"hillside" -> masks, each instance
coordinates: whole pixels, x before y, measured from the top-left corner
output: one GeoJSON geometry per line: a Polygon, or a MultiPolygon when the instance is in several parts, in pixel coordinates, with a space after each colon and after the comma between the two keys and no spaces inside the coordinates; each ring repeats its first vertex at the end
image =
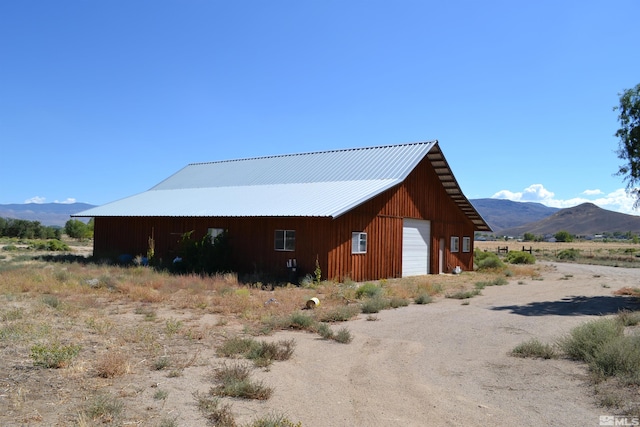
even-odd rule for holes
{"type": "Polygon", "coordinates": [[[483,198],[470,200],[472,204],[489,225],[495,233],[501,232],[501,230],[513,228],[544,219],[557,212],[559,208],[551,208],[539,203],[527,202],[516,202],[508,200],[500,199],[483,198]]]}
{"type": "Polygon", "coordinates": [[[70,215],[74,214],[93,207],[94,205],[83,203],[29,203],[27,204],[0,204],[0,217],[5,218],[22,219],[32,221],[39,221],[42,225],[49,226],[64,226],[66,222],[70,219],[70,215]]]}
{"type": "Polygon", "coordinates": [[[609,232],[629,232],[640,233],[640,217],[611,211],[603,209],[591,203],[584,203],[577,206],[560,210],[548,217],[541,220],[506,229],[501,230],[500,234],[512,236],[520,236],[526,232],[538,235],[554,234],[559,231],[566,231],[575,235],[591,235],[609,232]]]}

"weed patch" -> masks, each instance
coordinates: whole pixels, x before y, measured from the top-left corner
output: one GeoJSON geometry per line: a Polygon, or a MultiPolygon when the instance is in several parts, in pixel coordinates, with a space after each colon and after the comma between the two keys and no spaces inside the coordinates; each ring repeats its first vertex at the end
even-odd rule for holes
{"type": "Polygon", "coordinates": [[[250,378],[251,368],[243,364],[236,363],[229,365],[225,364],[214,372],[214,378],[218,384],[210,390],[210,394],[217,396],[224,396],[247,399],[266,400],[270,398],[273,392],[272,389],[264,385],[262,381],[254,381],[250,378]]]}
{"type": "Polygon", "coordinates": [[[124,353],[117,351],[109,351],[97,360],[95,368],[98,376],[104,378],[112,378],[124,375],[128,370],[128,357],[124,353]]]}
{"type": "Polygon", "coordinates": [[[122,413],[124,406],[123,402],[110,394],[100,394],[93,397],[87,404],[83,412],[87,416],[93,421],[103,424],[113,423],[117,423],[118,420],[122,413]]]}
{"type": "Polygon", "coordinates": [[[220,399],[220,398],[195,392],[193,395],[196,401],[196,405],[207,421],[213,425],[219,427],[236,427],[237,425],[231,411],[231,406],[227,404],[223,404],[220,399]]]}
{"type": "Polygon", "coordinates": [[[259,418],[253,421],[245,427],[302,427],[301,421],[296,423],[291,421],[285,416],[281,414],[276,414],[272,413],[264,417],[259,418]]]}
{"type": "Polygon", "coordinates": [[[527,358],[537,358],[548,359],[557,358],[558,354],[551,345],[543,343],[536,339],[533,339],[526,342],[520,344],[514,348],[511,352],[512,356],[527,358]]]}
{"type": "Polygon", "coordinates": [[[63,345],[57,342],[49,344],[38,344],[31,347],[30,356],[35,366],[40,366],[46,368],[64,368],[68,366],[79,353],[81,348],[79,345],[63,345]]]}
{"type": "Polygon", "coordinates": [[[469,299],[474,297],[475,296],[480,295],[480,289],[475,288],[477,289],[469,290],[464,290],[460,291],[450,294],[446,294],[445,296],[446,298],[457,299],[469,299]]]}

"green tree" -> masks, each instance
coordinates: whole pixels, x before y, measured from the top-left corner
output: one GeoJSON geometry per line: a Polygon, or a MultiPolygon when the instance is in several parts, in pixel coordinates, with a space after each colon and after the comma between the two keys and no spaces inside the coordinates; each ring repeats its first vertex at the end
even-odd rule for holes
{"type": "Polygon", "coordinates": [[[617,152],[618,157],[625,162],[620,166],[617,175],[623,176],[628,193],[636,197],[635,208],[640,207],[640,100],[640,83],[633,88],[624,90],[619,96],[619,106],[614,107],[614,111],[619,111],[618,120],[620,124],[620,128],[616,131],[615,136],[619,138],[619,146],[617,152]]]}
{"type": "Polygon", "coordinates": [[[71,219],[66,222],[64,228],[67,235],[72,238],[81,240],[88,237],[88,225],[79,220],[71,219]]]}
{"type": "Polygon", "coordinates": [[[573,240],[573,236],[567,231],[560,231],[556,233],[555,232],[554,238],[555,238],[557,242],[572,242],[573,240]]]}
{"type": "Polygon", "coordinates": [[[535,240],[535,236],[533,233],[525,232],[523,236],[523,240],[526,241],[533,241],[535,240]]]}

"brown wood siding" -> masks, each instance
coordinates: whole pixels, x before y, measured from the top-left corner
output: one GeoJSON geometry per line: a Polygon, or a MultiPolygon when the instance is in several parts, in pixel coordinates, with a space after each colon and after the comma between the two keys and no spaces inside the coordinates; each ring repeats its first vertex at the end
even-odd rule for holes
{"type": "Polygon", "coordinates": [[[299,275],[313,274],[317,257],[324,278],[342,280],[347,277],[359,281],[402,276],[402,238],[404,217],[431,221],[430,273],[438,273],[439,240],[444,237],[446,247],[443,265],[446,272],[459,265],[464,271],[473,269],[473,225],[447,194],[429,160],[425,158],[410,174],[403,183],[394,187],[336,219],[311,217],[221,218],[181,217],[177,218],[149,217],[95,218],[95,257],[113,257],[125,253],[133,256],[147,254],[149,236],[154,236],[156,254],[166,264],[178,254],[179,242],[183,234],[193,230],[193,236],[197,238],[204,236],[209,228],[223,228],[228,230],[234,266],[239,273],[274,274],[282,278],[287,278],[286,260],[293,258],[297,260],[299,275]],[[296,250],[291,252],[274,250],[274,233],[276,229],[296,230],[296,250]],[[351,254],[351,232],[367,232],[367,254],[351,254]],[[461,250],[455,254],[450,251],[450,236],[459,236],[461,250]],[[471,237],[471,252],[462,252],[463,237],[471,237]]]}
{"type": "Polygon", "coordinates": [[[95,243],[94,250],[96,257],[117,258],[120,254],[139,255],[146,255],[148,247],[148,239],[153,233],[156,254],[166,266],[179,253],[180,241],[183,234],[192,231],[192,238],[201,239],[210,227],[228,229],[234,267],[241,273],[274,274],[283,279],[288,276],[287,259],[297,259],[299,274],[312,274],[315,269],[316,256],[323,271],[327,268],[326,256],[329,239],[328,233],[318,230],[328,230],[329,218],[288,218],[284,217],[272,218],[200,218],[196,217],[186,218],[145,217],[143,218],[95,218],[95,243]],[[274,245],[274,234],[277,229],[296,230],[296,251],[276,251],[274,245]]]}

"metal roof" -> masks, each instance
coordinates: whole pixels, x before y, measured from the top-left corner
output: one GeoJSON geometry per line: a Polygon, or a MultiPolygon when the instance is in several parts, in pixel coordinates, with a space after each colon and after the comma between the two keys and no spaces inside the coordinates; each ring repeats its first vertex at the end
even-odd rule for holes
{"type": "Polygon", "coordinates": [[[479,231],[489,231],[489,227],[462,193],[436,141],[417,143],[265,157],[205,163],[190,164],[145,192],[78,213],[75,217],[154,216],[200,217],[205,216],[311,216],[336,218],[395,185],[400,184],[426,155],[431,161],[447,192],[473,222],[479,231]]]}

